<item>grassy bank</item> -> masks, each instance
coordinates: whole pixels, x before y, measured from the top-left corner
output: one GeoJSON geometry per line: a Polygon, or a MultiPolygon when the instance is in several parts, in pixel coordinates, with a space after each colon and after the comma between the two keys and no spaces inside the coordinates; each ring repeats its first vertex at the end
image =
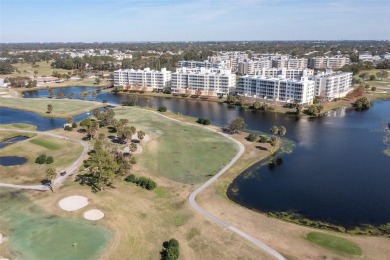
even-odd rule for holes
{"type": "Polygon", "coordinates": [[[355,255],[359,256],[362,255],[362,249],[356,244],[344,238],[339,237],[328,234],[317,232],[311,232],[306,235],[306,239],[311,242],[325,248],[335,252],[338,253],[349,255],[355,255]]]}
{"type": "Polygon", "coordinates": [[[22,110],[34,112],[47,117],[59,117],[64,118],[76,115],[90,111],[98,108],[104,106],[104,104],[96,102],[88,101],[77,100],[67,99],[53,99],[43,98],[39,99],[9,98],[0,98],[0,107],[7,107],[22,110]],[[53,109],[52,113],[48,114],[47,109],[48,104],[53,104],[53,109]]]}

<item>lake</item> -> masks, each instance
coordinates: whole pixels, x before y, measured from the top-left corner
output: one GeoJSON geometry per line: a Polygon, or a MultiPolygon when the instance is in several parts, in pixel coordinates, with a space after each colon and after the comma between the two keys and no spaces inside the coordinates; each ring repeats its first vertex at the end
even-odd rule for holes
{"type": "MultiPolygon", "coordinates": [[[[384,127],[390,120],[390,101],[379,100],[368,110],[359,112],[352,109],[339,109],[319,118],[309,119],[268,112],[254,112],[237,108],[228,109],[225,104],[189,99],[151,97],[150,107],[166,106],[169,110],[188,116],[209,118],[213,124],[221,126],[238,115],[244,118],[250,130],[266,132],[274,125],[287,127],[287,137],[296,143],[293,153],[281,155],[283,163],[271,169],[258,163],[237,177],[229,187],[228,194],[230,199],[249,208],[264,212],[294,212],[315,220],[321,220],[347,227],[355,226],[364,223],[377,225],[390,222],[390,158],[383,153],[385,147],[383,143],[384,127]]],[[[115,94],[102,92],[97,95],[97,100],[120,104],[128,99],[128,94],[115,94]]],[[[25,93],[25,97],[41,97],[47,95],[47,90],[40,90],[30,93],[25,93]]],[[[73,87],[72,92],[88,91],[88,88],[73,87]]],[[[137,105],[145,106],[142,95],[140,95],[137,105]]]]}

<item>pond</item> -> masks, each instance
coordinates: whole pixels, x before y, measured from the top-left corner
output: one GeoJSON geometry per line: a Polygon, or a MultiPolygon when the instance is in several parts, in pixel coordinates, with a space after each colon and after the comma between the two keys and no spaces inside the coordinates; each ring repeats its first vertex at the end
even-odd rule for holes
{"type": "Polygon", "coordinates": [[[28,159],[24,157],[12,156],[1,156],[0,159],[0,165],[3,166],[10,166],[21,165],[27,162],[28,159]]]}
{"type": "MultiPolygon", "coordinates": [[[[345,226],[352,226],[364,223],[377,225],[390,222],[390,158],[383,153],[385,146],[383,142],[384,132],[384,127],[390,120],[390,101],[381,100],[375,101],[373,106],[369,110],[360,112],[350,109],[339,109],[319,118],[309,119],[268,112],[254,112],[237,108],[228,109],[225,104],[198,100],[152,97],[148,105],[153,107],[166,106],[169,110],[188,116],[209,118],[213,124],[221,126],[236,116],[240,116],[244,118],[250,130],[259,131],[269,133],[269,129],[274,125],[287,127],[286,137],[295,142],[295,147],[293,153],[281,155],[284,163],[271,169],[267,167],[261,167],[261,163],[255,165],[240,175],[231,185],[228,192],[229,198],[238,203],[247,207],[264,212],[295,212],[315,220],[322,220],[332,223],[345,226]]],[[[106,100],[111,103],[120,103],[128,99],[128,94],[115,94],[102,92],[97,95],[97,100],[106,100]]],[[[142,95],[136,105],[145,106],[142,95]]],[[[39,90],[43,93],[48,90],[39,90]]],[[[84,87],[79,91],[85,91],[84,87]]]]}
{"type": "Polygon", "coordinates": [[[24,136],[16,136],[5,140],[1,142],[0,143],[0,149],[12,144],[28,139],[30,137],[24,136]]]}

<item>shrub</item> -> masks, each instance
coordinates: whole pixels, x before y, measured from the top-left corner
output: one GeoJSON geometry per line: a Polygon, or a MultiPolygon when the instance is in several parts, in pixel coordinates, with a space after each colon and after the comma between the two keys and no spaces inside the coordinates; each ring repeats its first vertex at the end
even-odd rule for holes
{"type": "Polygon", "coordinates": [[[103,102],[101,103],[107,103],[107,100],[105,99],[101,101],[103,102]]]}
{"type": "Polygon", "coordinates": [[[168,109],[164,106],[160,106],[158,109],[159,112],[166,112],[167,110],[168,109]]]}
{"type": "Polygon", "coordinates": [[[126,183],[127,182],[135,183],[137,179],[135,175],[133,174],[131,174],[129,175],[125,178],[126,183]]]}
{"type": "Polygon", "coordinates": [[[171,94],[172,92],[171,88],[169,87],[167,87],[163,89],[163,94],[171,94]]]}
{"type": "Polygon", "coordinates": [[[372,88],[371,86],[371,91],[376,91],[376,87],[374,85],[372,88]]]}
{"type": "Polygon", "coordinates": [[[163,242],[163,249],[160,253],[161,257],[162,260],[175,260],[179,259],[179,242],[175,239],[173,238],[168,241],[163,242]]]}
{"type": "Polygon", "coordinates": [[[212,122],[208,119],[206,118],[198,118],[196,122],[200,124],[206,125],[210,125],[211,123],[212,122]]]}
{"type": "Polygon", "coordinates": [[[72,127],[67,125],[67,126],[64,127],[64,130],[68,131],[72,131],[74,129],[72,127]]]}
{"type": "Polygon", "coordinates": [[[361,110],[369,108],[371,106],[371,102],[366,98],[368,97],[360,97],[362,98],[358,98],[353,104],[353,105],[357,110],[361,110]]]}
{"type": "Polygon", "coordinates": [[[263,135],[261,135],[259,139],[259,142],[262,143],[268,143],[268,139],[267,136],[263,135]]]}
{"type": "Polygon", "coordinates": [[[41,154],[36,158],[35,163],[41,164],[45,164],[47,160],[46,154],[41,154]]]}
{"type": "Polygon", "coordinates": [[[255,142],[257,139],[257,135],[256,135],[252,133],[251,133],[247,136],[247,140],[251,142],[255,142]]]}
{"type": "Polygon", "coordinates": [[[73,123],[72,126],[72,128],[77,128],[77,123],[73,123]]]}
{"type": "Polygon", "coordinates": [[[135,157],[131,157],[130,160],[131,165],[132,164],[136,164],[137,163],[135,157]]]}
{"type": "Polygon", "coordinates": [[[52,156],[48,156],[46,159],[46,164],[50,164],[54,162],[54,160],[52,156]]]}

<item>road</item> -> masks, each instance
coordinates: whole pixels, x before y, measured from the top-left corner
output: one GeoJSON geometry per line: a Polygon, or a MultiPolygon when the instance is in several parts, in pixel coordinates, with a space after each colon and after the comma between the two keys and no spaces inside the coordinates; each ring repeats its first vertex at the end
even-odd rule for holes
{"type": "MultiPolygon", "coordinates": [[[[0,131],[9,131],[23,133],[27,133],[43,135],[66,140],[76,142],[82,145],[83,146],[83,150],[80,156],[69,166],[65,169],[66,173],[64,176],[59,176],[55,179],[52,182],[52,186],[58,185],[62,182],[75,171],[82,162],[85,156],[88,152],[88,144],[85,142],[75,139],[66,137],[52,133],[37,131],[22,130],[14,129],[8,129],[0,128],[0,131]]],[[[0,183],[0,187],[6,187],[23,189],[42,190],[46,190],[50,189],[47,186],[43,185],[20,185],[14,184],[0,183]]]]}

